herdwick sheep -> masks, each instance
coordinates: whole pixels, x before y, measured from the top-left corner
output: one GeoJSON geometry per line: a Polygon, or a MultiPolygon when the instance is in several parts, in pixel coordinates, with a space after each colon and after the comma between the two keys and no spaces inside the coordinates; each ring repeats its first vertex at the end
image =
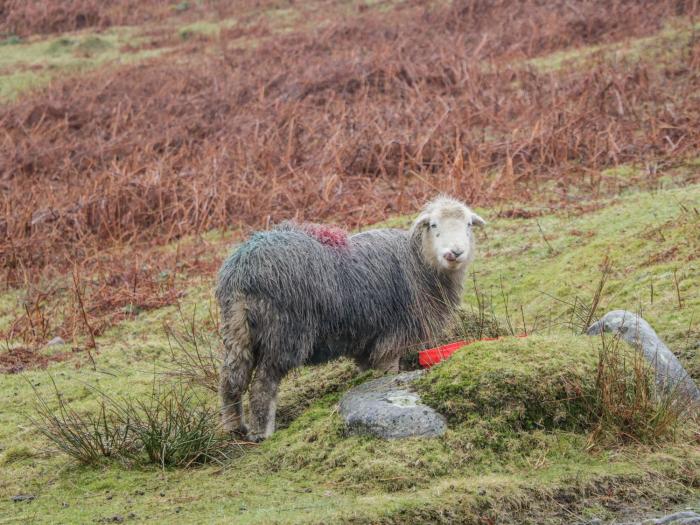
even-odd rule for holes
{"type": "Polygon", "coordinates": [[[438,335],[460,300],[466,269],[474,254],[473,226],[482,226],[486,222],[461,202],[441,196],[426,206],[409,231],[394,229],[376,229],[349,236],[341,230],[315,224],[284,223],[269,231],[256,233],[225,261],[219,273],[216,294],[220,306],[224,354],[220,378],[223,424],[226,429],[255,441],[267,438],[274,430],[278,384],[290,370],[301,365],[321,363],[340,356],[351,357],[363,368],[398,371],[399,359],[409,347],[424,343],[438,335]],[[243,421],[242,396],[252,379],[250,394],[250,430],[243,421]]]}

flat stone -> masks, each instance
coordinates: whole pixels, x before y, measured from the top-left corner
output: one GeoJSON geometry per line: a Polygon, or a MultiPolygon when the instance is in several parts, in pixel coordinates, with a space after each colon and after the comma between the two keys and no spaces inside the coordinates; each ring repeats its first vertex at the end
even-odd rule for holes
{"type": "Polygon", "coordinates": [[[65,341],[59,336],[57,336],[50,340],[47,344],[47,346],[54,346],[65,345],[65,341]]]}
{"type": "Polygon", "coordinates": [[[674,354],[663,342],[649,324],[639,316],[631,312],[623,310],[614,310],[606,314],[598,321],[589,327],[587,331],[587,335],[595,335],[604,332],[614,332],[620,335],[627,343],[640,350],[649,363],[654,367],[657,386],[663,390],[670,391],[677,389],[696,402],[700,402],[700,390],[674,354]]]}
{"type": "Polygon", "coordinates": [[[348,432],[358,434],[367,434],[386,439],[417,437],[436,437],[444,434],[447,427],[445,418],[430,407],[422,403],[419,395],[411,388],[411,384],[424,374],[424,370],[419,370],[381,378],[367,382],[352,389],[345,394],[339,403],[339,412],[345,422],[348,432]]]}

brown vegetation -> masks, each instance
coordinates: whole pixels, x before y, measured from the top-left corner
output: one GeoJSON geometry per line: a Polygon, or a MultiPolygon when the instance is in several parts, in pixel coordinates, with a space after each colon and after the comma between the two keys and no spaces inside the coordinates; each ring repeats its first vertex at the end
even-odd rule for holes
{"type": "Polygon", "coordinates": [[[25,348],[13,348],[6,351],[0,352],[0,373],[7,373],[11,374],[18,373],[30,368],[39,368],[43,369],[47,367],[49,363],[63,361],[69,357],[71,353],[46,354],[38,351],[25,348]]]}
{"type": "MultiPolygon", "coordinates": [[[[585,65],[544,71],[521,61],[575,46],[606,43],[656,32],[669,17],[694,13],[698,7],[691,1],[456,2],[449,6],[425,8],[418,2],[403,2],[387,13],[365,12],[341,22],[306,28],[241,49],[239,27],[221,33],[214,53],[164,55],[148,63],[103,70],[52,84],[45,91],[0,108],[0,188],[0,263],[7,286],[37,282],[54,268],[61,272],[78,267],[89,280],[95,271],[86,268],[106,249],[149,247],[215,228],[260,228],[285,218],[337,221],[355,227],[415,209],[418,203],[438,191],[452,192],[475,204],[533,197],[545,184],[556,189],[538,197],[543,204],[567,204],[569,187],[582,187],[593,193],[600,190],[600,170],[622,163],[670,163],[698,151],[700,144],[700,40],[689,37],[673,48],[627,58],[590,55],[585,65]]],[[[157,262],[146,278],[137,265],[112,256],[93,289],[101,300],[135,282],[155,282],[143,291],[163,301],[174,301],[171,289],[163,300],[156,276],[164,269],[157,262]]],[[[110,312],[131,303],[150,305],[126,290],[110,302],[110,312]]],[[[27,319],[13,326],[14,334],[27,333],[27,319]]],[[[147,13],[148,1],[133,13],[147,13]]]]}

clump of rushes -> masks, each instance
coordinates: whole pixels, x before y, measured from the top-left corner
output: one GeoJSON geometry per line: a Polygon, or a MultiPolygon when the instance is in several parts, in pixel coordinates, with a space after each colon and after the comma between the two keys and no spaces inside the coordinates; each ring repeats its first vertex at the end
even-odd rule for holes
{"type": "Polygon", "coordinates": [[[112,397],[96,389],[99,404],[97,411],[81,413],[71,408],[54,385],[56,403],[50,403],[36,392],[35,414],[29,417],[36,428],[60,450],[84,464],[95,464],[107,461],[116,461],[126,465],[142,465],[155,464],[163,468],[170,467],[185,468],[212,462],[221,463],[228,459],[238,444],[231,441],[229,436],[220,428],[218,411],[207,404],[194,389],[186,385],[176,385],[161,389],[155,387],[146,397],[112,397]]]}
{"type": "Polygon", "coordinates": [[[82,414],[72,409],[58,390],[52,378],[57,404],[53,407],[35,391],[37,398],[35,405],[35,414],[29,418],[39,431],[63,452],[85,464],[93,464],[108,459],[117,459],[132,458],[137,448],[131,430],[129,417],[125,419],[112,410],[113,404],[105,395],[101,398],[96,412],[82,414]]]}
{"type": "Polygon", "coordinates": [[[136,437],[143,456],[147,463],[156,464],[162,467],[185,467],[213,462],[220,462],[227,458],[226,450],[230,442],[219,427],[220,414],[197,397],[193,390],[184,386],[176,386],[164,391],[153,391],[150,397],[124,400],[117,408],[121,414],[122,419],[131,419],[130,429],[136,437]]]}

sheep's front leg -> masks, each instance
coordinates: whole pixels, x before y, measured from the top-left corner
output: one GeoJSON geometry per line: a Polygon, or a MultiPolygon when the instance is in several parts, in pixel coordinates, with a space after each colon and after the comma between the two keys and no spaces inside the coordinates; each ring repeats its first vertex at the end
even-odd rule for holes
{"type": "Polygon", "coordinates": [[[248,436],[249,441],[259,442],[268,437],[274,432],[275,428],[276,405],[278,389],[282,376],[270,367],[259,367],[256,371],[255,377],[250,389],[250,430],[248,436]]]}
{"type": "Polygon", "coordinates": [[[400,369],[400,356],[398,350],[400,343],[393,337],[387,337],[378,343],[371,355],[371,364],[372,368],[382,371],[392,373],[398,373],[400,369]]]}
{"type": "Polygon", "coordinates": [[[362,372],[364,372],[372,368],[372,363],[369,355],[365,354],[360,354],[362,355],[358,355],[352,356],[358,369],[362,372]]]}
{"type": "Polygon", "coordinates": [[[374,367],[375,368],[381,371],[389,373],[398,373],[400,370],[400,357],[393,356],[389,356],[385,358],[378,361],[374,367]]]}

